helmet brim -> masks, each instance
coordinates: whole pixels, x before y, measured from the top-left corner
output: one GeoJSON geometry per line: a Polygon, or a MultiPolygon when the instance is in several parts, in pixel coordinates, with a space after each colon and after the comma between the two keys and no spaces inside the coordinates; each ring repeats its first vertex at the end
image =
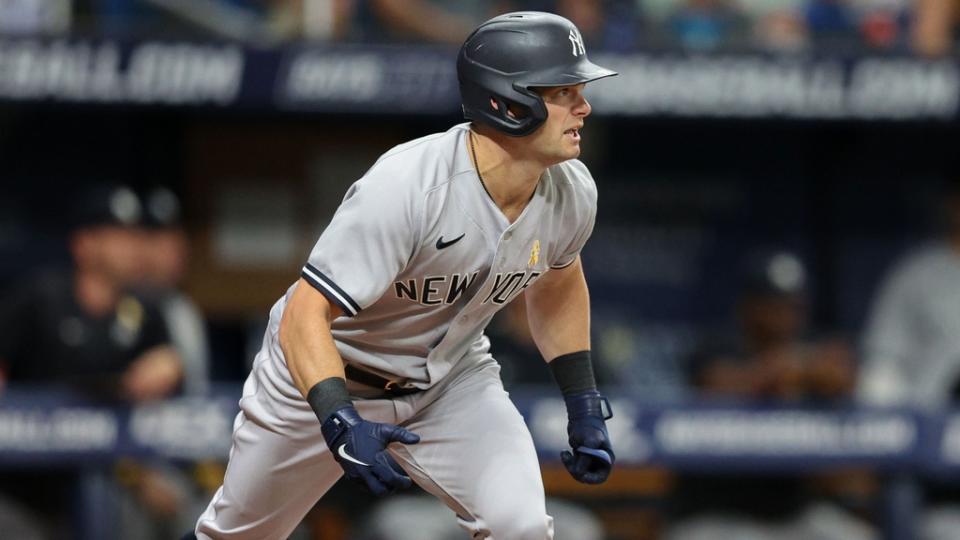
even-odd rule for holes
{"type": "Polygon", "coordinates": [[[530,80],[524,81],[521,85],[526,88],[539,87],[559,87],[587,83],[609,77],[618,75],[618,72],[602,67],[585,59],[571,67],[565,66],[555,72],[543,72],[535,74],[530,80]]]}

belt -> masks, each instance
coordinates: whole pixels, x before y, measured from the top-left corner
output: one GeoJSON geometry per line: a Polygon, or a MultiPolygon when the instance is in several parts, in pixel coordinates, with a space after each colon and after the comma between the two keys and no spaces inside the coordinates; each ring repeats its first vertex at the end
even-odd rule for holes
{"type": "Polygon", "coordinates": [[[396,397],[414,394],[423,390],[415,387],[402,387],[394,380],[384,378],[370,372],[357,368],[349,364],[345,364],[345,374],[347,379],[364,385],[384,390],[387,395],[396,397]]]}

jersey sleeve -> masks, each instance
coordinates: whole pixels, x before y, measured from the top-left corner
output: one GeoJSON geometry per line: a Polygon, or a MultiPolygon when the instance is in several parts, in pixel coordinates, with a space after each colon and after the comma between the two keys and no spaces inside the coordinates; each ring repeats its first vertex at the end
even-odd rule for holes
{"type": "Polygon", "coordinates": [[[576,160],[570,160],[570,185],[565,186],[571,199],[570,203],[564,214],[564,229],[572,232],[568,237],[561,241],[557,256],[550,262],[550,267],[554,269],[562,269],[573,263],[591,235],[594,227],[597,208],[597,189],[591,174],[583,164],[576,160]]]}
{"type": "Polygon", "coordinates": [[[354,316],[377,300],[405,267],[414,253],[419,240],[419,206],[421,202],[414,189],[399,178],[390,176],[380,167],[376,166],[351,187],[333,218],[316,243],[301,274],[303,278],[342,310],[345,315],[354,316]]]}

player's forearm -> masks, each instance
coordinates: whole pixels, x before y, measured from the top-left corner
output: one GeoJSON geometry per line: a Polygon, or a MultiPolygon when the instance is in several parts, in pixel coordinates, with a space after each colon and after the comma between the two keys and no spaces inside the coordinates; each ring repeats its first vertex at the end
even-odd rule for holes
{"type": "Polygon", "coordinates": [[[560,270],[552,270],[543,276],[543,281],[537,283],[527,291],[528,319],[533,339],[545,360],[549,361],[561,355],[590,349],[589,294],[579,258],[570,267],[560,270]]]}
{"type": "Polygon", "coordinates": [[[334,343],[330,328],[331,323],[340,313],[332,307],[321,294],[308,283],[302,280],[284,310],[279,332],[279,342],[292,378],[299,391],[306,397],[310,389],[320,381],[333,377],[344,378],[344,368],[343,363],[334,343]]]}

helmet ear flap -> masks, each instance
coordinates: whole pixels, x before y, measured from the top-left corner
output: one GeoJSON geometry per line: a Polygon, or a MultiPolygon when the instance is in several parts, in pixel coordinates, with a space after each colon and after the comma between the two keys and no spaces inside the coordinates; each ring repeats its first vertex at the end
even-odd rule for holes
{"type": "Polygon", "coordinates": [[[521,97],[526,96],[528,99],[522,104],[526,113],[525,117],[532,119],[533,126],[530,130],[530,133],[546,120],[548,114],[545,103],[542,96],[534,90],[516,83],[513,86],[514,90],[519,93],[521,97]]]}
{"type": "Polygon", "coordinates": [[[513,84],[498,91],[494,91],[468,80],[461,79],[461,93],[464,99],[462,105],[465,118],[486,123],[511,136],[525,136],[535,131],[546,120],[547,114],[546,107],[540,95],[533,91],[519,84],[513,84]],[[499,92],[510,92],[509,98],[499,92]],[[491,102],[497,104],[495,108],[491,102]]]}
{"type": "Polygon", "coordinates": [[[536,130],[546,120],[546,108],[539,95],[523,87],[514,87],[518,94],[515,99],[508,99],[501,96],[492,96],[498,108],[493,112],[501,121],[501,125],[508,126],[507,132],[511,135],[518,136],[525,136],[536,130]]]}

